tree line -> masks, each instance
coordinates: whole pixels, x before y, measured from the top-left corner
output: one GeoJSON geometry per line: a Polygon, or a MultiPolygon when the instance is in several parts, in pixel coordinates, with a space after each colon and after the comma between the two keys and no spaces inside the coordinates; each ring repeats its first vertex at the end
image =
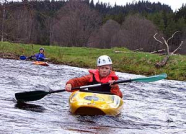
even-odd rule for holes
{"type": "Polygon", "coordinates": [[[50,1],[46,0],[42,1],[32,1],[24,0],[21,2],[9,2],[5,0],[0,6],[0,27],[1,41],[6,41],[50,45],[86,47],[106,48],[117,47],[125,47],[134,50],[140,50],[150,52],[166,48],[157,42],[153,37],[157,32],[160,41],[162,37],[169,38],[175,31],[179,31],[179,34],[177,34],[169,41],[170,51],[178,47],[178,46],[182,40],[183,44],[181,48],[178,52],[182,54],[186,54],[186,6],[184,4],[178,11],[174,12],[172,10],[169,6],[159,3],[151,3],[147,1],[141,1],[121,6],[116,5],[112,6],[106,3],[98,2],[94,4],[94,0],[74,0],[50,1]]]}

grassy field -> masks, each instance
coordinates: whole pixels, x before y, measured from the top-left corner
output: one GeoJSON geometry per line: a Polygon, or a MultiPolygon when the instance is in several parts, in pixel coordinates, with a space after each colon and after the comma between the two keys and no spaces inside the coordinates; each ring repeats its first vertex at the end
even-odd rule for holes
{"type": "Polygon", "coordinates": [[[142,52],[134,52],[129,50],[125,48],[100,49],[93,48],[77,47],[67,47],[49,46],[45,46],[29,44],[21,44],[5,42],[0,42],[0,49],[1,57],[4,57],[1,55],[14,55],[10,58],[19,59],[20,54],[21,55],[29,56],[34,54],[37,53],[40,47],[44,47],[45,49],[45,54],[47,58],[50,58],[49,62],[57,64],[63,64],[80,67],[91,68],[95,68],[96,66],[96,59],[101,55],[105,55],[103,54],[110,56],[113,62],[113,67],[115,71],[145,75],[153,75],[163,73],[167,73],[168,75],[168,79],[182,80],[186,80],[186,56],[180,55],[174,55],[170,57],[170,59],[165,67],[158,69],[154,66],[154,64],[164,58],[164,56],[142,52]]]}

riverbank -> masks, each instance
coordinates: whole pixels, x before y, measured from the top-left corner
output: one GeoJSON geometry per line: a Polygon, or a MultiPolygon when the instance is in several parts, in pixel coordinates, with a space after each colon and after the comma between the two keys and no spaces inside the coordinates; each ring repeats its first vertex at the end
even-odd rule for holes
{"type": "Polygon", "coordinates": [[[115,71],[145,75],[153,75],[163,73],[167,73],[168,75],[168,79],[181,80],[186,80],[186,56],[180,55],[174,55],[170,57],[170,59],[165,67],[157,69],[154,65],[155,63],[162,60],[164,56],[163,56],[156,54],[152,54],[144,52],[137,52],[131,51],[125,48],[100,49],[95,48],[75,47],[69,47],[49,46],[45,46],[29,44],[23,44],[4,42],[0,42],[0,57],[2,58],[19,59],[19,56],[22,55],[29,56],[34,54],[37,53],[40,47],[44,47],[45,49],[45,54],[47,58],[50,58],[49,62],[56,64],[63,64],[80,67],[89,68],[95,68],[96,66],[96,60],[100,55],[104,55],[104,54],[108,55],[112,58],[113,62],[113,67],[115,71]]]}

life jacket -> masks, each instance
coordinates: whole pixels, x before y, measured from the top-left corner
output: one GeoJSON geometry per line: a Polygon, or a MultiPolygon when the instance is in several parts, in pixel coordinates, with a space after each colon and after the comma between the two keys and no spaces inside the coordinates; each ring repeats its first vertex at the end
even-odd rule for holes
{"type": "MultiPolygon", "coordinates": [[[[107,83],[111,80],[118,80],[118,78],[115,73],[116,72],[112,71],[111,72],[107,77],[103,78],[100,80],[99,73],[100,72],[96,69],[92,70],[89,70],[89,73],[93,75],[91,77],[88,84],[90,85],[102,83],[103,84],[103,83],[107,83]]],[[[88,90],[93,91],[108,92],[110,92],[111,88],[112,87],[108,84],[109,85],[101,85],[103,86],[98,87],[94,87],[88,88],[88,90]]]]}
{"type": "Polygon", "coordinates": [[[43,53],[39,53],[34,56],[36,56],[36,60],[39,61],[44,61],[45,56],[44,55],[43,53]]]}

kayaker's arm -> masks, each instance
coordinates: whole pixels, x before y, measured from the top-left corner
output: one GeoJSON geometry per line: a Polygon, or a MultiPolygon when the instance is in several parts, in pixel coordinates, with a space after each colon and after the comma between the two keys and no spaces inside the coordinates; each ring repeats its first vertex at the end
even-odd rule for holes
{"type": "MultiPolygon", "coordinates": [[[[67,84],[71,84],[72,87],[70,88],[85,86],[83,85],[88,85],[89,81],[91,77],[90,73],[89,75],[87,75],[77,78],[70,79],[66,84],[67,86],[67,84]]],[[[67,91],[68,91],[68,90],[67,89],[67,91]]]]}

